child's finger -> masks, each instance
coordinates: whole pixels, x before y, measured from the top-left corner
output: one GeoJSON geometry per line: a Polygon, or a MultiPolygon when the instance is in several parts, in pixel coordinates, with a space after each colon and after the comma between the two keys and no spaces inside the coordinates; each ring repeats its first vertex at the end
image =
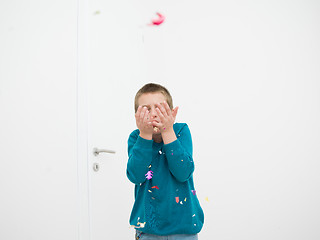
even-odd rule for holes
{"type": "Polygon", "coordinates": [[[139,118],[142,108],[142,106],[139,106],[135,114],[135,117],[138,118],[139,118]]]}
{"type": "Polygon", "coordinates": [[[173,109],[172,112],[173,117],[175,118],[177,114],[179,107],[177,107],[173,109]]]}
{"type": "Polygon", "coordinates": [[[158,127],[160,129],[162,127],[162,123],[158,123],[157,121],[153,121],[152,124],[154,127],[158,127]]]}
{"type": "Polygon", "coordinates": [[[165,109],[168,116],[171,116],[172,114],[172,112],[167,102],[165,101],[163,104],[165,109]]]}
{"type": "Polygon", "coordinates": [[[158,114],[158,116],[159,116],[161,121],[164,122],[165,118],[162,112],[159,108],[156,108],[156,110],[158,114]]]}
{"type": "Polygon", "coordinates": [[[167,113],[165,109],[162,104],[163,103],[159,104],[156,104],[156,105],[162,114],[163,116],[167,116],[167,113]]]}
{"type": "Polygon", "coordinates": [[[150,111],[146,110],[143,120],[143,123],[148,124],[150,122],[149,119],[149,112],[150,111]]]}
{"type": "Polygon", "coordinates": [[[145,107],[142,108],[139,118],[141,118],[139,119],[143,121],[145,114],[147,110],[147,108],[145,107]]]}

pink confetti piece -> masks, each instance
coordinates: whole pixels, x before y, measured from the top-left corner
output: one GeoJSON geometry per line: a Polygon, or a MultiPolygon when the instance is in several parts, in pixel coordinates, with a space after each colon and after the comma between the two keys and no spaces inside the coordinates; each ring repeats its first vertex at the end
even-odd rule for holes
{"type": "Polygon", "coordinates": [[[146,178],[149,180],[153,177],[153,171],[148,171],[146,175],[145,173],[146,178]]]}
{"type": "Polygon", "coordinates": [[[191,192],[194,194],[192,195],[196,195],[196,190],[191,190],[191,192]]]}
{"type": "Polygon", "coordinates": [[[177,197],[175,198],[177,203],[179,203],[179,197],[177,197]]]}
{"type": "Polygon", "coordinates": [[[158,17],[157,19],[153,19],[152,22],[153,23],[147,24],[151,26],[153,25],[157,25],[157,26],[162,24],[164,22],[165,18],[162,14],[159,13],[155,13],[159,16],[158,17]]]}

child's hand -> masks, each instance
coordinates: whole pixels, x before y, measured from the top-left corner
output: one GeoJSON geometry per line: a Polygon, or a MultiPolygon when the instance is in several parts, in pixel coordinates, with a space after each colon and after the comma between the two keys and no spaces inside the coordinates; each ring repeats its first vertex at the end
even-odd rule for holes
{"type": "Polygon", "coordinates": [[[137,111],[135,115],[136,120],[136,124],[138,128],[140,131],[140,136],[146,139],[150,139],[151,141],[152,137],[153,129],[152,122],[150,121],[149,112],[147,108],[148,107],[145,107],[139,106],[137,111]]]}
{"type": "Polygon", "coordinates": [[[160,104],[156,104],[156,109],[157,113],[160,118],[161,122],[160,123],[154,122],[153,121],[153,125],[159,128],[161,132],[165,132],[169,131],[173,129],[173,125],[175,121],[178,110],[178,107],[177,107],[172,110],[170,108],[166,101],[160,104]]]}

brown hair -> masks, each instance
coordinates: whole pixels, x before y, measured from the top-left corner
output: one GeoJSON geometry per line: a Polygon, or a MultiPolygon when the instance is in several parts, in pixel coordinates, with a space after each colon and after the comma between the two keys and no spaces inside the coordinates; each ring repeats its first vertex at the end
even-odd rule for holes
{"type": "Polygon", "coordinates": [[[170,109],[173,109],[173,103],[172,98],[168,90],[164,87],[158,84],[153,83],[149,83],[145,85],[136,93],[134,105],[135,111],[136,112],[139,106],[138,104],[138,100],[141,95],[147,93],[155,93],[159,92],[163,94],[165,97],[170,109]]]}

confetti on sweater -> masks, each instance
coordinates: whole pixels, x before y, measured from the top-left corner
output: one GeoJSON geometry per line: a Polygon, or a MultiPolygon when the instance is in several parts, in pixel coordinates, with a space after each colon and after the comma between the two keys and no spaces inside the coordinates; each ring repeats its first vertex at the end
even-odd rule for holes
{"type": "Polygon", "coordinates": [[[196,195],[196,190],[191,190],[191,192],[194,194],[192,195],[196,195]]]}
{"type": "Polygon", "coordinates": [[[186,203],[187,198],[185,198],[184,200],[186,203]]]}
{"type": "Polygon", "coordinates": [[[153,171],[148,171],[146,175],[145,173],[146,178],[149,180],[153,177],[153,171]]]}
{"type": "Polygon", "coordinates": [[[195,217],[195,213],[194,215],[191,217],[195,217]]]}
{"type": "Polygon", "coordinates": [[[147,190],[151,193],[153,192],[151,190],[147,190]]]}
{"type": "Polygon", "coordinates": [[[156,186],[151,187],[153,188],[160,189],[158,188],[160,187],[156,186]]]}
{"type": "Polygon", "coordinates": [[[181,200],[180,202],[181,206],[183,203],[181,200]]]}
{"type": "Polygon", "coordinates": [[[158,13],[155,13],[159,16],[158,17],[157,19],[153,19],[152,22],[153,23],[147,24],[151,26],[156,25],[160,25],[164,22],[165,18],[162,14],[158,13]]]}
{"type": "Polygon", "coordinates": [[[179,197],[176,197],[176,202],[179,203],[179,197]]]}
{"type": "Polygon", "coordinates": [[[139,222],[136,224],[140,226],[138,227],[137,225],[136,228],[144,228],[146,223],[146,222],[143,223],[139,222]]]}

